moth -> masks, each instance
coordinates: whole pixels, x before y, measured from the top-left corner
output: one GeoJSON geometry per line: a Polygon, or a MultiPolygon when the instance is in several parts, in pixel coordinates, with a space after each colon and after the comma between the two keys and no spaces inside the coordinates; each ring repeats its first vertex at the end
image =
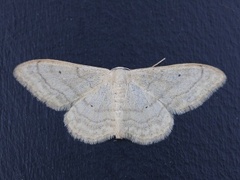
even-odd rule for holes
{"type": "Polygon", "coordinates": [[[208,65],[191,63],[135,69],[131,70],[124,67],[117,67],[110,70],[108,69],[48,59],[40,59],[25,62],[17,66],[14,71],[15,78],[35,96],[49,107],[57,111],[62,110],[68,111],[64,117],[64,122],[70,134],[75,138],[87,143],[93,144],[102,142],[114,137],[119,138],[125,138],[139,144],[145,145],[160,141],[166,138],[172,130],[174,123],[173,114],[182,114],[198,107],[205,101],[220,87],[226,82],[226,75],[220,70],[214,67],[208,65]]]}

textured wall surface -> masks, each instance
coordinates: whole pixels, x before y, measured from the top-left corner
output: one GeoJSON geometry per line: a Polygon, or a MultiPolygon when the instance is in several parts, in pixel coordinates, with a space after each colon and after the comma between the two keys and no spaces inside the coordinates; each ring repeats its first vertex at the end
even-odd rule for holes
{"type": "Polygon", "coordinates": [[[239,74],[240,64],[240,4],[239,0],[217,1],[179,1],[175,0],[147,1],[96,1],[18,0],[12,1],[0,0],[0,95],[0,179],[22,179],[26,180],[41,179],[162,179],[240,179],[240,78],[239,74]],[[172,132],[166,140],[147,146],[138,145],[126,140],[111,140],[95,145],[89,145],[73,139],[64,127],[63,118],[64,112],[58,112],[48,108],[34,97],[13,78],[12,71],[16,65],[30,59],[49,58],[89,65],[108,68],[123,66],[130,68],[150,67],[165,56],[167,60],[159,65],[166,65],[190,62],[208,64],[219,68],[225,72],[228,78],[227,83],[218,91],[202,106],[195,110],[179,116],[175,116],[175,124],[172,132]]]}

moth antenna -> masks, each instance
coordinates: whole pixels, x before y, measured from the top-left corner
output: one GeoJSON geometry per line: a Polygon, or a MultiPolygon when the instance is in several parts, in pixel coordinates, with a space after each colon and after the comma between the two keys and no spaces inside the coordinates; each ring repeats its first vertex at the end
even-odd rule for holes
{"type": "Polygon", "coordinates": [[[167,58],[164,58],[158,62],[151,67],[155,67],[165,60],[167,58]]]}

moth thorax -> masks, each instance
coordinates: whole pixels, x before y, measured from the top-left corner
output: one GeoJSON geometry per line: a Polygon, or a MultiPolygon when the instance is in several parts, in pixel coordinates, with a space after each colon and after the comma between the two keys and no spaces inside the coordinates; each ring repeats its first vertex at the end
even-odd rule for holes
{"type": "Polygon", "coordinates": [[[121,69],[114,71],[113,71],[113,79],[112,83],[113,89],[113,93],[114,99],[116,103],[123,103],[121,102],[125,100],[126,93],[127,91],[127,87],[128,81],[127,83],[128,77],[127,79],[128,75],[127,71],[121,69]]]}

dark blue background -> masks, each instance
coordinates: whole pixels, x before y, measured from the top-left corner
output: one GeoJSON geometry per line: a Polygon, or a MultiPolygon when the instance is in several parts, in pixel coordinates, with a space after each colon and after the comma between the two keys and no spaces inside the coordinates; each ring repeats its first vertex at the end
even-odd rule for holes
{"type": "Polygon", "coordinates": [[[0,0],[0,63],[1,83],[0,134],[0,179],[9,180],[22,179],[26,180],[41,179],[175,179],[239,179],[240,175],[240,74],[240,0],[226,0],[180,1],[176,0],[128,1],[96,1],[78,0],[68,1],[46,0],[0,0]],[[228,77],[227,83],[199,108],[180,116],[175,116],[175,124],[172,132],[166,140],[147,146],[142,146],[126,140],[111,140],[95,145],[89,145],[73,139],[64,127],[63,118],[65,112],[57,112],[48,108],[42,103],[38,101],[14,79],[12,72],[15,66],[27,60],[41,58],[51,58],[100,67],[111,68],[118,66],[124,66],[130,68],[141,68],[151,66],[166,56],[166,60],[160,66],[190,62],[208,64],[222,69],[228,77]]]}

